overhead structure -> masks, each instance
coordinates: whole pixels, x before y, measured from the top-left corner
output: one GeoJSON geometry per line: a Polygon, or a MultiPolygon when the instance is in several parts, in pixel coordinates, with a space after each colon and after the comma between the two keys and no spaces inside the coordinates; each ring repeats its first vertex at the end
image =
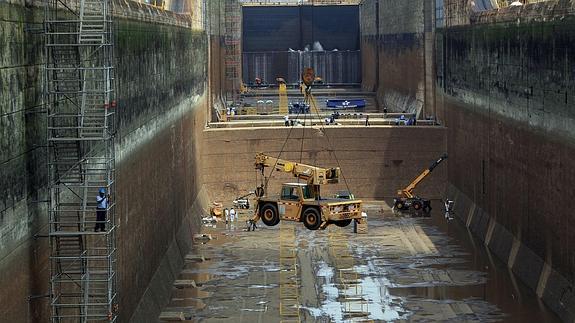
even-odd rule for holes
{"type": "Polygon", "coordinates": [[[44,25],[45,31],[45,60],[44,99],[47,109],[47,131],[49,203],[50,272],[51,322],[76,322],[99,321],[113,322],[117,320],[116,247],[115,204],[115,161],[114,146],[115,120],[112,8],[110,0],[46,0],[44,25]],[[106,217],[103,230],[95,233],[96,219],[96,197],[101,188],[110,198],[105,209],[106,217]]]}

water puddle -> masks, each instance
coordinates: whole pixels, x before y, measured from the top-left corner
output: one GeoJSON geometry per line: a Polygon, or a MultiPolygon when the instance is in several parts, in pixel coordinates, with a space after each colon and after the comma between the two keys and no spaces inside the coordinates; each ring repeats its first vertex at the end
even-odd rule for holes
{"type": "Polygon", "coordinates": [[[174,288],[170,304],[166,310],[179,309],[189,318],[205,322],[219,322],[223,320],[236,320],[240,322],[275,322],[290,317],[283,317],[282,313],[298,313],[300,321],[333,322],[389,321],[458,322],[523,322],[530,319],[548,322],[559,321],[546,309],[542,308],[536,298],[520,284],[512,284],[507,268],[495,261],[480,248],[482,244],[471,241],[468,233],[452,220],[448,225],[436,219],[382,217],[370,220],[369,235],[356,235],[346,228],[330,228],[324,231],[309,231],[300,225],[292,223],[295,233],[293,242],[296,246],[297,277],[280,282],[280,225],[275,227],[260,227],[254,232],[246,232],[239,226],[217,224],[204,227],[202,234],[210,235],[197,241],[178,278],[185,281],[195,281],[196,288],[174,288]],[[284,299],[282,295],[293,292],[289,285],[296,284],[295,299],[284,299]]]}

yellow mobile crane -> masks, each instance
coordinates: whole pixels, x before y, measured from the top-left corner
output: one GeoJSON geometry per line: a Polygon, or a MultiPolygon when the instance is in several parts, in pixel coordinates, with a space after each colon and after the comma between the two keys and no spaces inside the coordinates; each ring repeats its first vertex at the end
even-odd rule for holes
{"type": "Polygon", "coordinates": [[[399,197],[394,199],[394,205],[395,209],[400,210],[406,210],[412,207],[415,211],[423,210],[427,212],[431,211],[431,204],[429,200],[420,197],[414,194],[414,190],[419,183],[424,179],[444,160],[448,158],[447,154],[443,154],[440,158],[435,161],[430,167],[426,169],[406,187],[402,189],[397,192],[399,197]]]}
{"type": "Polygon", "coordinates": [[[270,167],[277,171],[291,173],[297,178],[305,181],[305,183],[284,183],[279,196],[267,196],[267,185],[260,186],[256,191],[257,198],[254,218],[249,221],[253,224],[261,218],[263,223],[269,226],[275,226],[282,220],[302,222],[310,230],[323,229],[332,223],[343,228],[348,225],[354,220],[362,224],[362,201],[346,199],[325,199],[320,196],[320,185],[338,183],[340,174],[340,168],[323,168],[284,160],[258,153],[255,157],[255,166],[263,175],[265,167],[270,167]]]}

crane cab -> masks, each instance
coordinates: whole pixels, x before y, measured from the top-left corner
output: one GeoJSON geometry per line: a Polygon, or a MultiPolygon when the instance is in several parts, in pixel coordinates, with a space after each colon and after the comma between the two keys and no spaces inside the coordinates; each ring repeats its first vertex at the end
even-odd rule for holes
{"type": "Polygon", "coordinates": [[[278,201],[278,212],[281,219],[299,221],[302,207],[302,202],[305,200],[311,200],[315,199],[315,193],[313,187],[310,185],[298,183],[286,183],[282,185],[280,197],[278,201]]]}

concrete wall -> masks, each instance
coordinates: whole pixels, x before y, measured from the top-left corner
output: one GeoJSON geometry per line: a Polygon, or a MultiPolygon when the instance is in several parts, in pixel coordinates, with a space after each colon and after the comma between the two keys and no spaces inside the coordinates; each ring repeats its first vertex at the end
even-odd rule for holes
{"type": "Polygon", "coordinates": [[[424,10],[426,1],[416,0],[367,0],[362,3],[360,12],[361,32],[361,49],[363,53],[364,69],[363,67],[364,77],[363,87],[368,90],[376,89],[380,108],[387,107],[389,111],[417,111],[424,106],[425,89],[424,30],[424,10]]]}
{"type": "Polygon", "coordinates": [[[362,61],[362,89],[366,91],[375,91],[377,87],[379,74],[378,69],[379,62],[378,61],[378,36],[379,14],[377,1],[371,0],[363,1],[360,7],[360,45],[362,61]]]}
{"type": "MultiPolygon", "coordinates": [[[[117,182],[118,219],[119,223],[118,264],[121,321],[128,321],[137,308],[146,308],[146,313],[153,316],[163,304],[162,293],[154,290],[156,276],[166,280],[166,275],[158,274],[166,263],[166,254],[176,251],[184,255],[190,243],[182,239],[183,232],[197,229],[193,219],[203,201],[199,199],[200,185],[195,175],[198,167],[195,161],[201,149],[195,144],[205,123],[207,68],[207,38],[204,30],[195,30],[191,17],[161,12],[133,2],[116,2],[115,6],[117,42],[115,48],[118,93],[117,182]],[[155,295],[150,304],[144,294],[155,295]]],[[[32,295],[45,295],[49,293],[49,252],[47,238],[34,239],[34,234],[47,234],[46,185],[45,117],[41,100],[42,34],[43,10],[34,6],[0,3],[0,101],[0,286],[0,317],[8,322],[43,322],[49,319],[48,298],[26,299],[32,295]]]]}
{"type": "Polygon", "coordinates": [[[440,119],[447,126],[450,194],[457,196],[461,203],[458,213],[468,224],[512,269],[529,286],[566,321],[573,321],[575,312],[575,295],[572,290],[575,277],[575,217],[570,203],[575,197],[572,185],[575,181],[575,93],[575,7],[567,2],[550,1],[521,8],[508,8],[493,12],[476,13],[468,17],[469,24],[438,30],[437,47],[437,103],[440,119]]]}
{"type": "Polygon", "coordinates": [[[45,116],[42,112],[41,84],[42,80],[41,72],[43,40],[41,36],[43,12],[15,4],[0,3],[0,85],[0,284],[2,288],[0,295],[0,316],[3,320],[15,322],[37,321],[41,317],[47,317],[46,299],[26,300],[31,295],[43,295],[48,293],[48,275],[49,270],[47,256],[49,252],[46,239],[35,240],[31,236],[41,232],[46,222],[46,205],[43,201],[48,197],[45,187],[47,179],[46,165],[45,116]]]}
{"type": "MultiPolygon", "coordinates": [[[[211,129],[204,132],[203,146],[210,149],[201,155],[202,173],[202,181],[211,199],[222,201],[230,201],[240,195],[254,190],[260,183],[256,181],[256,174],[253,163],[256,152],[262,152],[277,157],[285,142],[285,146],[280,158],[295,161],[300,160],[304,163],[326,167],[340,167],[349,187],[357,197],[365,199],[384,198],[391,200],[396,194],[396,190],[408,184],[445,151],[445,129],[440,127],[402,127],[381,126],[377,127],[328,127],[323,131],[317,128],[295,128],[290,132],[289,128],[261,128],[211,129]]],[[[418,187],[417,192],[429,198],[439,198],[445,187],[447,166],[441,165],[429,178],[418,187]]],[[[295,180],[289,174],[274,172],[270,184],[270,192],[279,191],[279,186],[283,182],[295,180]]],[[[347,190],[344,180],[340,184],[321,187],[325,196],[338,190],[347,190]]]]}
{"type": "Polygon", "coordinates": [[[192,208],[200,187],[196,174],[196,161],[198,154],[196,129],[201,129],[205,123],[207,68],[207,39],[204,31],[168,24],[157,24],[135,20],[122,20],[117,31],[117,70],[120,75],[118,85],[121,98],[119,104],[120,134],[118,152],[119,165],[117,173],[119,210],[119,261],[121,321],[126,321],[131,317],[133,322],[141,322],[141,317],[155,317],[169,298],[169,280],[174,278],[161,269],[170,264],[174,267],[171,273],[176,273],[178,269],[176,258],[171,260],[165,257],[166,253],[185,255],[190,241],[182,238],[199,227],[194,220],[198,207],[192,208]]]}

